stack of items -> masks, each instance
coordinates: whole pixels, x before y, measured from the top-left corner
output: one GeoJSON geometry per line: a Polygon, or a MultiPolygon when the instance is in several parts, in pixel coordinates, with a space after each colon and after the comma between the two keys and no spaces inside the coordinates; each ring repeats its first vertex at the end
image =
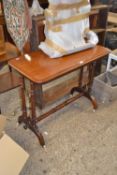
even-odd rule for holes
{"type": "Polygon", "coordinates": [[[46,21],[45,26],[45,32],[46,40],[39,45],[40,50],[41,49],[48,55],[52,58],[60,57],[64,55],[66,55],[83,50],[94,47],[98,42],[98,40],[97,35],[93,32],[89,30],[89,17],[91,8],[90,3],[86,0],[49,0],[49,5],[48,9],[45,10],[45,17],[46,21]]]}

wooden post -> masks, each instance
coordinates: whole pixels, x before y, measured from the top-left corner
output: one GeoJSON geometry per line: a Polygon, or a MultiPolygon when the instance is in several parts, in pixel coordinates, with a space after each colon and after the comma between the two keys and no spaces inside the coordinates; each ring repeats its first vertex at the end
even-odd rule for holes
{"type": "Polygon", "coordinates": [[[0,25],[0,55],[2,55],[6,53],[5,48],[5,43],[4,36],[3,27],[4,26],[0,25]]]}

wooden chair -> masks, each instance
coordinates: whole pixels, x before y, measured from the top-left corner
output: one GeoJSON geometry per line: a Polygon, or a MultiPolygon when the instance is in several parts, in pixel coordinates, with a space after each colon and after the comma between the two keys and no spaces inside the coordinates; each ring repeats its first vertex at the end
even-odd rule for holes
{"type": "MultiPolygon", "coordinates": [[[[0,75],[0,94],[4,93],[8,91],[18,87],[22,85],[22,83],[21,78],[15,75],[15,74],[11,72],[7,72],[5,73],[0,75]]],[[[0,109],[0,115],[1,113],[1,107],[0,109]]]]}
{"type": "MultiPolygon", "coordinates": [[[[11,71],[7,71],[9,72],[1,73],[0,76],[0,94],[1,94],[17,87],[21,86],[22,84],[22,83],[21,79],[17,76],[11,71]]],[[[2,66],[8,63],[9,60],[15,58],[19,56],[20,54],[17,48],[12,44],[8,42],[5,42],[5,53],[0,55],[0,65],[2,66]]],[[[1,110],[0,108],[0,112],[1,114],[1,110]]]]}

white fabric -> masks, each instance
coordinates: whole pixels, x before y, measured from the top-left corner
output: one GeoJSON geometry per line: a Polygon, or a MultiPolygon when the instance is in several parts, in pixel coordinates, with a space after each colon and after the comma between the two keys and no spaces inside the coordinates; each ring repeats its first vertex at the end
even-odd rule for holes
{"type": "MultiPolygon", "coordinates": [[[[65,55],[76,52],[93,47],[98,43],[98,39],[95,33],[91,31],[85,32],[85,29],[89,28],[89,19],[88,17],[79,21],[72,22],[58,25],[54,26],[54,22],[54,21],[58,20],[67,19],[67,18],[77,16],[81,14],[85,14],[89,12],[90,12],[91,7],[89,3],[88,5],[82,6],[78,9],[79,8],[74,8],[62,10],[51,10],[49,7],[48,9],[51,14],[54,14],[51,16],[45,16],[46,19],[45,32],[46,39],[48,39],[59,46],[65,50],[65,53],[62,53],[58,51],[53,47],[49,45],[45,42],[41,42],[41,43],[39,46],[40,50],[41,49],[48,55],[52,58],[61,57],[59,56],[65,55]],[[49,22],[53,23],[53,26],[56,27],[61,27],[61,31],[56,32],[48,28],[48,22],[49,22]],[[87,37],[87,40],[88,42],[85,41],[84,37],[87,37]]],[[[49,0],[50,5],[66,4],[69,4],[81,2],[81,0],[49,0]]]]}

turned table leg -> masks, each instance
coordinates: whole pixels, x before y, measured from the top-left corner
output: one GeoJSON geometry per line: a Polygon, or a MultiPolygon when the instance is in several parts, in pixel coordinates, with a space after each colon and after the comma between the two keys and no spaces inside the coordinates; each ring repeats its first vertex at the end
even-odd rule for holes
{"type": "Polygon", "coordinates": [[[44,146],[45,144],[44,138],[43,137],[39,130],[37,125],[36,124],[36,110],[35,101],[35,97],[34,93],[35,93],[34,83],[32,82],[30,82],[30,106],[31,104],[30,112],[30,116],[27,115],[26,99],[25,96],[25,85],[24,78],[22,78],[21,81],[20,91],[22,106],[22,114],[18,119],[19,124],[23,123],[25,124],[24,127],[25,129],[29,128],[37,137],[39,141],[41,146],[44,146]]]}
{"type": "Polygon", "coordinates": [[[22,107],[22,114],[18,119],[19,124],[23,123],[25,124],[24,127],[25,129],[29,128],[37,137],[40,143],[40,145],[44,147],[45,143],[43,136],[40,132],[37,125],[36,124],[36,113],[35,98],[35,94],[34,96],[35,90],[34,83],[32,82],[30,82],[30,96],[29,98],[31,107],[30,110],[30,116],[27,115],[26,99],[25,96],[25,85],[24,78],[22,78],[21,81],[20,93],[21,97],[22,107]]]}
{"type": "Polygon", "coordinates": [[[22,110],[22,114],[18,119],[19,124],[24,123],[26,124],[27,120],[27,110],[26,103],[25,92],[25,88],[24,77],[21,77],[21,83],[20,90],[21,102],[22,108],[21,106],[22,110]]]}
{"type": "Polygon", "coordinates": [[[98,105],[97,107],[97,103],[94,97],[90,95],[93,82],[94,78],[95,68],[96,64],[94,61],[92,64],[91,62],[88,66],[88,70],[89,68],[88,72],[89,70],[88,79],[89,79],[88,88],[86,92],[85,91],[84,96],[88,98],[92,103],[94,109],[97,109],[98,105]]]}
{"type": "Polygon", "coordinates": [[[36,112],[35,97],[35,84],[32,82],[30,82],[30,102],[31,108],[31,112],[30,116],[31,114],[31,119],[29,123],[29,128],[34,132],[38,139],[42,147],[43,146],[44,148],[45,142],[43,136],[39,130],[37,125],[36,124],[36,112]]]}

